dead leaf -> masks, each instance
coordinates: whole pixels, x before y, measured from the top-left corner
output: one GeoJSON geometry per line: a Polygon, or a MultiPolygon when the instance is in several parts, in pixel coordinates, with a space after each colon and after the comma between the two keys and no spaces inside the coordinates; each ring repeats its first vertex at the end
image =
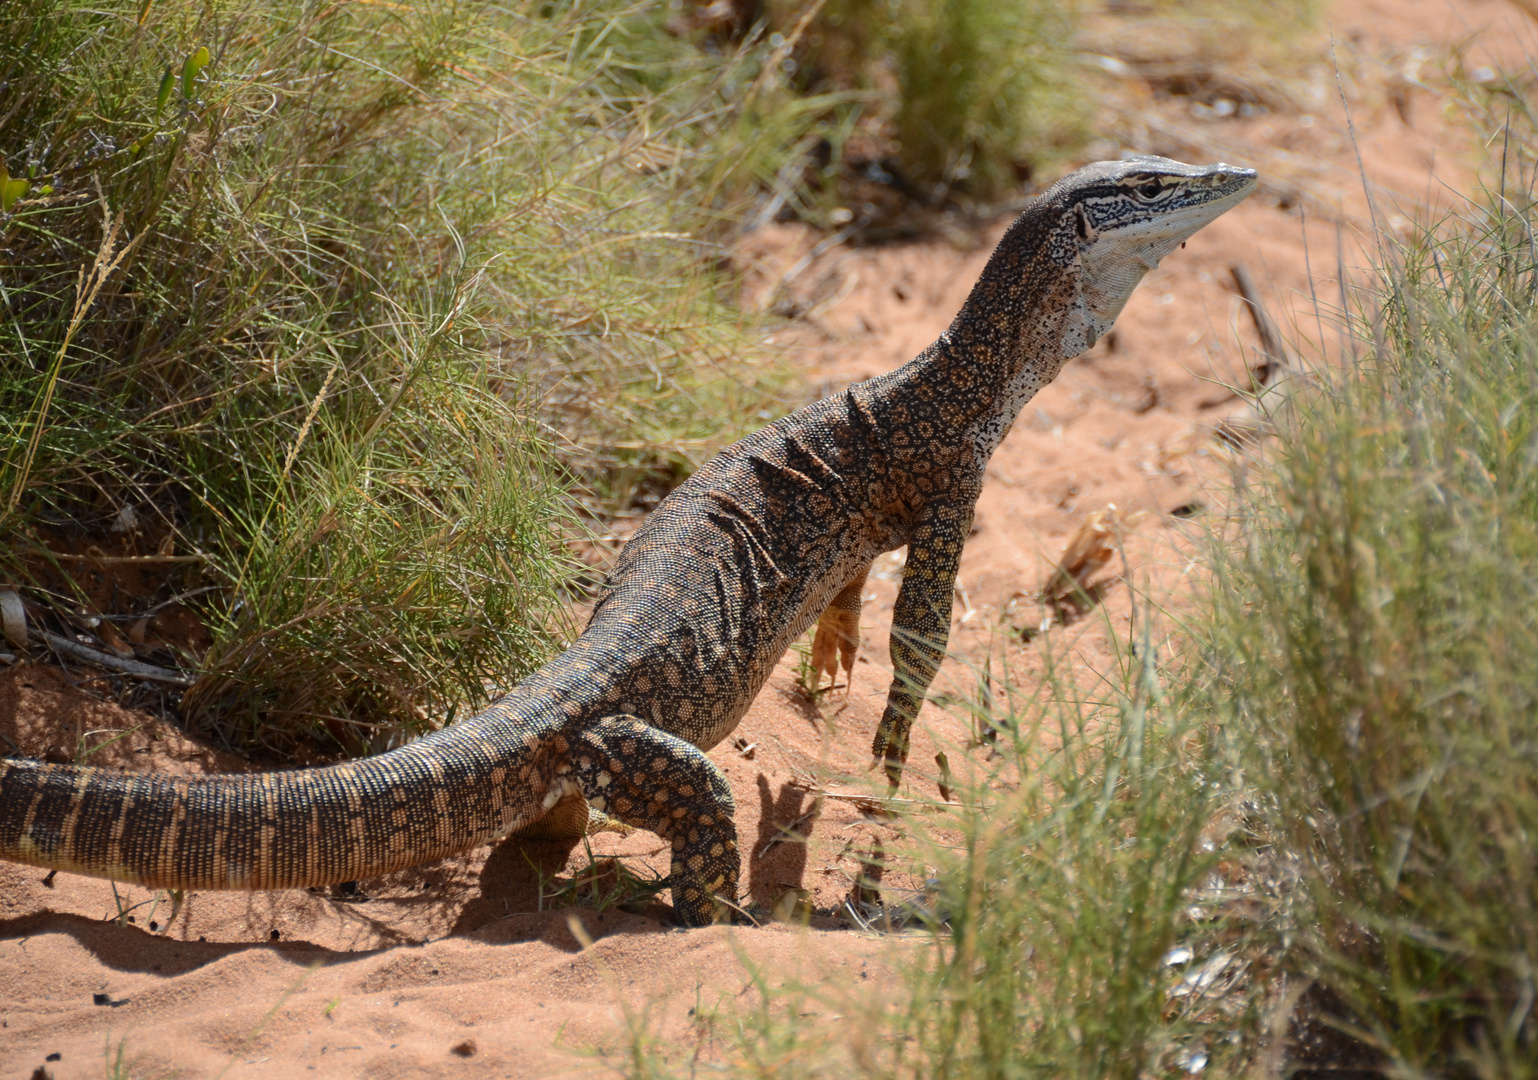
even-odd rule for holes
{"type": "Polygon", "coordinates": [[[108,651],[122,658],[132,658],[135,654],[134,649],[123,637],[109,621],[102,620],[95,629],[96,634],[108,651]]]}
{"type": "Polygon", "coordinates": [[[1148,517],[1145,510],[1123,515],[1112,502],[1101,509],[1089,513],[1069,540],[1057,567],[1038,596],[1044,604],[1056,605],[1072,598],[1081,590],[1086,590],[1091,578],[1108,564],[1115,555],[1121,541],[1148,517]]]}

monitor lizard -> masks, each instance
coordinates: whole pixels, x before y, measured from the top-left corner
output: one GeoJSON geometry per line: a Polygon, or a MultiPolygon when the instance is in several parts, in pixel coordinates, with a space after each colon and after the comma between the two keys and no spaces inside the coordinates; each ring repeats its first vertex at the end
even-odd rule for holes
{"type": "Polygon", "coordinates": [[[872,751],[895,786],[907,755],[909,730],[946,647],[958,564],[988,461],[1027,400],[1108,330],[1145,272],[1255,187],[1254,170],[1139,157],[1081,167],[1029,202],[1004,235],[950,328],[909,364],[800,409],[729,447],[666,497],[622,550],[584,630],[569,648],[475,716],[376,757],[311,769],[182,779],[8,758],[0,768],[0,858],[169,889],[275,889],[355,881],[485,844],[555,814],[579,831],[586,806],[669,841],[674,915],[687,926],[710,924],[736,899],[740,861],[730,785],[705,753],[732,732],[790,644],[816,623],[813,659],[822,670],[853,669],[862,590],[872,559],[906,544],[908,553],[891,629],[892,680],[872,751]]]}

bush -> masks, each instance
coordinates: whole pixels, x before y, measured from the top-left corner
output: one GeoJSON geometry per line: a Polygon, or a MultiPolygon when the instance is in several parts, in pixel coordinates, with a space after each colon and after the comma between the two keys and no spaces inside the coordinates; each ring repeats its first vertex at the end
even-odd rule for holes
{"type": "Polygon", "coordinates": [[[892,122],[899,156],[908,180],[934,203],[957,187],[980,199],[997,199],[1045,163],[1067,156],[1087,135],[1090,114],[1087,97],[1077,85],[1073,47],[1074,23],[1072,7],[1052,0],[1002,4],[985,0],[912,0],[899,6],[892,43],[898,98],[892,122]]]}
{"type": "Polygon", "coordinates": [[[1538,330],[1531,163],[1536,143],[1516,113],[1504,190],[1478,215],[1427,231],[1404,249],[1383,243],[1381,279],[1351,320],[1353,360],[1341,370],[1318,372],[1321,387],[1297,404],[1264,482],[1251,484],[1238,512],[1239,535],[1216,553],[1212,616],[1199,639],[1210,664],[1212,711],[1226,723],[1245,782],[1265,809],[1276,844],[1301,860],[1305,892],[1292,916],[1299,942],[1293,960],[1341,1005],[1333,1019],[1397,1076],[1531,1077],[1538,1054],[1533,981],[1538,962],[1538,712],[1538,330]]]}
{"type": "MultiPolygon", "coordinates": [[[[549,653],[560,632],[565,564],[558,530],[575,528],[563,484],[625,463],[632,486],[649,476],[675,477],[776,406],[743,322],[717,300],[714,241],[796,139],[801,116],[757,51],[718,61],[659,33],[656,7],[609,2],[496,6],[433,0],[409,5],[24,1],[0,31],[0,158],[7,167],[0,230],[7,266],[0,326],[0,572],[29,587],[29,601],[61,612],[87,597],[77,565],[53,560],[50,545],[106,535],[108,523],[141,520],[152,548],[196,563],[161,594],[200,591],[214,640],[184,707],[235,744],[286,753],[318,732],[332,750],[384,745],[513,681],[549,653]]],[[[612,484],[599,495],[628,500],[629,487],[612,484]]]]}

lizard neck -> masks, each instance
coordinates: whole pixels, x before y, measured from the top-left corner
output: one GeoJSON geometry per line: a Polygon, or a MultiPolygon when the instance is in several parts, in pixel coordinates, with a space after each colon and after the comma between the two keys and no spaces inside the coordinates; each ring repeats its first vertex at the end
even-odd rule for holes
{"type": "Polygon", "coordinates": [[[1006,233],[949,329],[909,366],[909,390],[938,402],[941,420],[950,431],[963,433],[979,466],[991,456],[1026,403],[1058,374],[1065,360],[1090,348],[1102,329],[1088,313],[1080,295],[1079,264],[1074,252],[1063,250],[1044,221],[1027,210],[1006,233]]]}

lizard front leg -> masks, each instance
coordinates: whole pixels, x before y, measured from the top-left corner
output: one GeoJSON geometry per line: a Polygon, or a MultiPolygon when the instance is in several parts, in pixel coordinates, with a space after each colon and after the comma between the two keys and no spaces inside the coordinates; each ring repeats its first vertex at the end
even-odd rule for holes
{"type": "Polygon", "coordinates": [[[903,581],[893,613],[890,648],[895,673],[888,692],[887,703],[873,743],[873,755],[884,762],[887,778],[893,790],[898,786],[909,749],[909,731],[944,655],[950,627],[954,584],[965,539],[971,530],[972,504],[963,507],[952,505],[930,508],[910,537],[903,581]]]}
{"type": "Polygon", "coordinates": [[[654,832],[672,845],[671,884],[676,917],[685,926],[707,926],[725,915],[718,896],[736,905],[740,861],[734,818],[734,802],[728,780],[703,752],[692,744],[627,714],[603,719],[573,737],[568,758],[555,778],[572,782],[593,807],[622,822],[654,832]]]}
{"type": "Polygon", "coordinates": [[[859,623],[862,605],[862,593],[872,564],[866,563],[845,585],[829,604],[819,619],[813,643],[811,662],[819,680],[822,674],[828,674],[830,682],[835,681],[841,658],[846,677],[846,686],[850,682],[861,639],[859,623]]]}

